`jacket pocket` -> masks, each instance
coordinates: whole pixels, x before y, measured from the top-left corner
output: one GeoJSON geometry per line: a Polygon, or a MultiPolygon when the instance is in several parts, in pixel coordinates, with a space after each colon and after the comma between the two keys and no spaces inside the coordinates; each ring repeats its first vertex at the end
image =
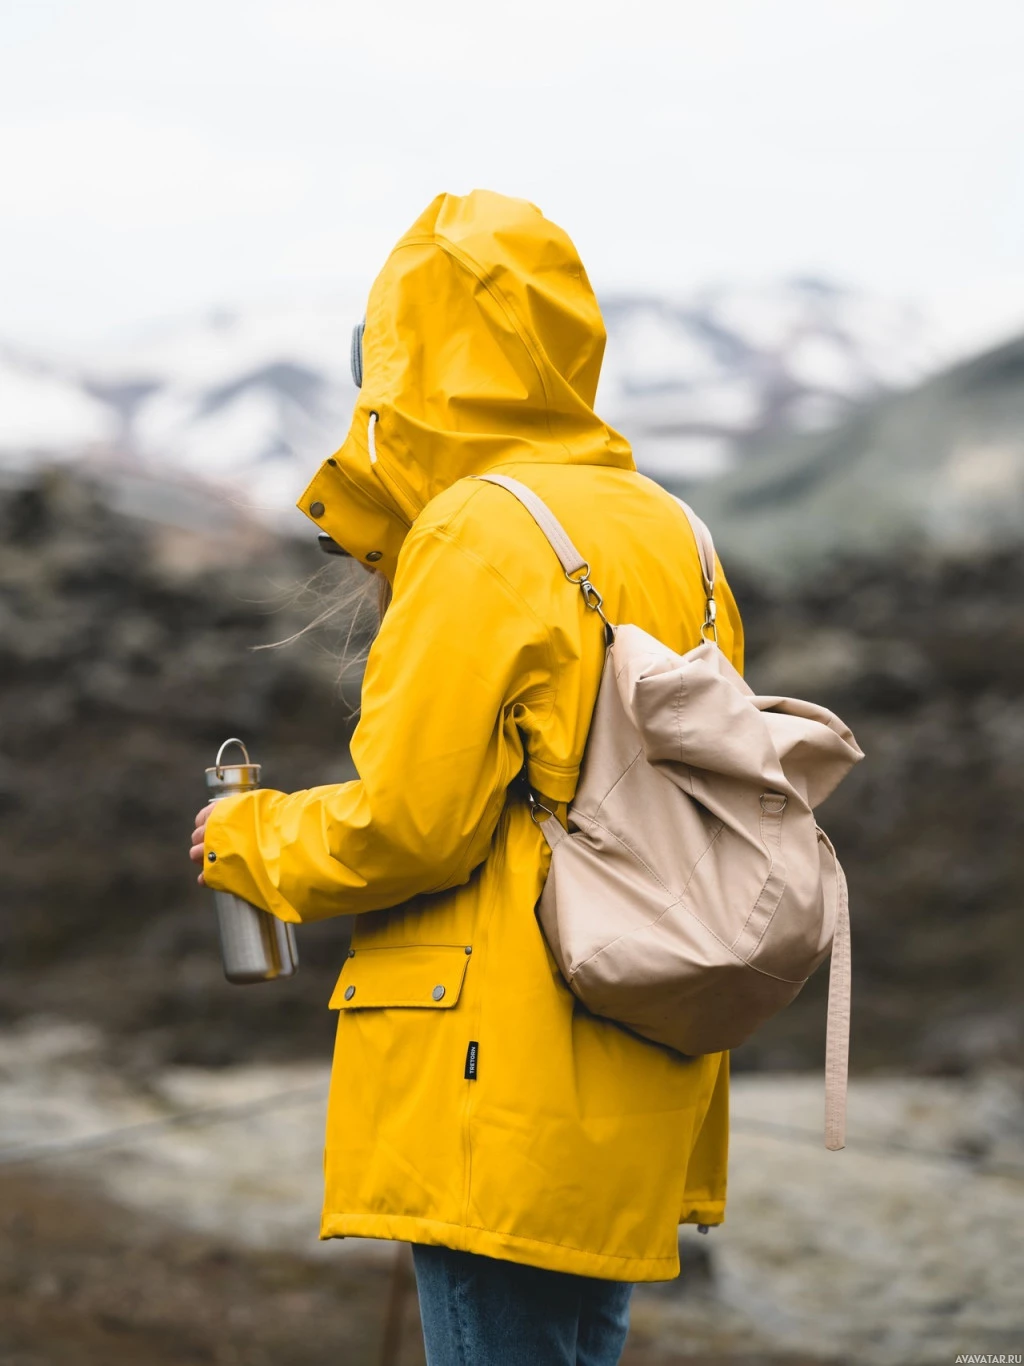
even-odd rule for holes
{"type": "Polygon", "coordinates": [[[431,1009],[450,1009],[457,1004],[471,956],[471,946],[460,945],[411,945],[351,950],[329,1002],[330,1009],[349,1010],[372,1008],[409,1007],[431,1009]]]}

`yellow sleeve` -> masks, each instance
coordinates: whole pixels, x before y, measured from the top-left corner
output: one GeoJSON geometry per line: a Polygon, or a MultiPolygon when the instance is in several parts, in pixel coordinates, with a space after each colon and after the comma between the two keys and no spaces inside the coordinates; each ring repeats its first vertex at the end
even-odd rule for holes
{"type": "Polygon", "coordinates": [[[363,686],[362,713],[350,746],[358,779],[287,794],[267,789],[223,799],[212,811],[206,828],[204,872],[209,887],[233,892],[287,921],[302,922],[390,907],[419,894],[464,883],[486,855],[510,783],[522,765],[523,745],[516,721],[550,708],[554,683],[553,656],[546,626],[494,568],[439,530],[409,533],[399,560],[392,601],[369,654],[363,686]]]}

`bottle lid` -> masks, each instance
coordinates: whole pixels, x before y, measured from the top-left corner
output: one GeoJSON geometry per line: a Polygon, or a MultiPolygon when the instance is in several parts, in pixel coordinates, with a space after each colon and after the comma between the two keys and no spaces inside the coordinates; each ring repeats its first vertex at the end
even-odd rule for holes
{"type": "Polygon", "coordinates": [[[259,787],[261,765],[251,762],[246,746],[239,738],[233,737],[224,742],[217,753],[215,765],[205,770],[207,789],[213,792],[259,787]],[[237,745],[241,750],[245,761],[223,762],[224,751],[231,745],[237,745]]]}

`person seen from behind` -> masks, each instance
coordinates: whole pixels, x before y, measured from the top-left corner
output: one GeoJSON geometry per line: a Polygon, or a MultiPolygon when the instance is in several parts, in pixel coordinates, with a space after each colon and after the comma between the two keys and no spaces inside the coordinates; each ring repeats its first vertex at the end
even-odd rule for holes
{"type": "MultiPolygon", "coordinates": [[[[526,797],[528,790],[563,823],[577,783],[605,655],[603,622],[571,588],[530,513],[505,490],[473,476],[503,473],[540,494],[588,561],[610,622],[631,621],[682,654],[700,640],[706,599],[694,539],[683,510],[667,492],[637,471],[628,443],[593,411],[606,335],[597,301],[572,241],[532,204],[492,192],[437,196],[393,250],[371,290],[356,363],[361,389],[347,440],[318,470],[298,504],[320,529],[382,579],[384,612],[367,660],[360,717],[351,744],[356,780],[287,793],[264,789],[227,798],[198,813],[191,854],[208,886],[232,892],[294,924],[354,913],[353,943],[330,1004],[338,1016],[327,1125],[321,1237],[371,1237],[412,1243],[428,1366],[615,1366],[626,1342],[632,1286],[679,1275],[678,1225],[720,1225],[727,1197],[729,1052],[687,1058],[586,1011],[560,974],[535,914],[551,854],[526,797]]],[[[735,601],[719,569],[719,645],[741,671],[744,635],[735,601]]]]}

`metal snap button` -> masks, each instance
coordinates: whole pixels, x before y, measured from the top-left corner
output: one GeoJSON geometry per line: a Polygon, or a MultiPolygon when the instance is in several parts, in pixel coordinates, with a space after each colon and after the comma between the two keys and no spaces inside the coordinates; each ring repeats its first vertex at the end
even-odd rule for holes
{"type": "Polygon", "coordinates": [[[379,550],[374,550],[367,553],[365,558],[369,562],[377,562],[382,558],[383,552],[379,550]]]}
{"type": "Polygon", "coordinates": [[[214,863],[217,859],[217,855],[214,851],[210,851],[207,856],[209,862],[214,863]]]}
{"type": "Polygon", "coordinates": [[[356,989],[354,985],[349,985],[344,992],[344,998],[347,1000],[351,1000],[355,993],[356,989]]]}
{"type": "Polygon", "coordinates": [[[309,511],[312,516],[316,518],[322,517],[325,511],[325,505],[319,501],[315,501],[309,506],[309,511]]]}
{"type": "Polygon", "coordinates": [[[434,1000],[439,1001],[445,996],[445,987],[439,984],[433,989],[432,996],[434,1000]]]}

